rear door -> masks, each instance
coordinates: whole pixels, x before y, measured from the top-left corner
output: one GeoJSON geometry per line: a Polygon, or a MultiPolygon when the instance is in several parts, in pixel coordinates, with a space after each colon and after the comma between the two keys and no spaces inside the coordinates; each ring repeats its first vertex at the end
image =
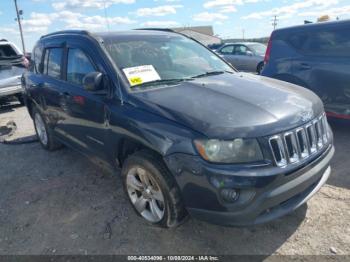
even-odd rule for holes
{"type": "MultiPolygon", "coordinates": [[[[33,90],[31,93],[32,96],[39,105],[51,127],[55,130],[65,116],[62,114],[61,109],[60,101],[59,99],[60,89],[64,84],[62,77],[62,66],[63,52],[64,48],[61,44],[55,45],[51,44],[46,46],[43,50],[42,59],[40,62],[36,60],[36,63],[39,62],[36,66],[38,71],[38,74],[31,76],[31,82],[29,88],[33,90]]],[[[34,54],[36,57],[36,49],[34,54]]]]}
{"type": "Polygon", "coordinates": [[[290,42],[298,51],[300,55],[294,60],[293,69],[293,74],[304,82],[306,86],[317,94],[324,102],[326,110],[331,114],[350,115],[350,32],[348,28],[337,27],[337,23],[330,26],[321,26],[305,32],[299,32],[290,38],[290,42]]]}

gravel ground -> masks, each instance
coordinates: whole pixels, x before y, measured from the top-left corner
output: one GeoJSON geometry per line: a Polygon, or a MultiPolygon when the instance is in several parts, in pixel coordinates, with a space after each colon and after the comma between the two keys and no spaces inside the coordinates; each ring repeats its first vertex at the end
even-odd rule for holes
{"type": "MultiPolygon", "coordinates": [[[[305,255],[317,255],[350,254],[350,129],[350,124],[332,123],[335,136],[336,154],[332,162],[333,172],[327,184],[305,205],[293,213],[271,223],[259,226],[246,228],[230,228],[211,225],[192,219],[176,229],[168,230],[156,228],[148,225],[134,213],[124,194],[119,176],[114,174],[118,172],[100,168],[79,154],[67,148],[51,153],[45,152],[37,142],[18,145],[0,144],[0,254],[201,254],[255,254],[268,256],[272,254],[305,255]]],[[[33,126],[25,108],[11,105],[0,109],[0,127],[5,126],[8,121],[15,121],[18,131],[9,139],[33,139],[33,126]]]]}

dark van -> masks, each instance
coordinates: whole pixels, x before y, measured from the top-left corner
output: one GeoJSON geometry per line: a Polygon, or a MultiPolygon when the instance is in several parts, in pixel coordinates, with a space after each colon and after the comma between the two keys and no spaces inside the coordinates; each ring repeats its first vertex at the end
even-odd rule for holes
{"type": "Polygon", "coordinates": [[[350,120],[350,20],[345,21],[329,22],[305,25],[281,29],[274,31],[271,36],[265,58],[265,65],[262,75],[285,81],[302,86],[311,90],[317,94],[323,101],[328,116],[350,120]]]}

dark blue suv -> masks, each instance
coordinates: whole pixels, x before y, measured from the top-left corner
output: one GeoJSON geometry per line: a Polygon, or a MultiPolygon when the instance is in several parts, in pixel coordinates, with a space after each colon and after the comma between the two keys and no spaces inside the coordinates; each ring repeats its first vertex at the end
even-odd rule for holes
{"type": "Polygon", "coordinates": [[[152,30],[135,30],[125,32],[92,34],[85,31],[64,31],[43,36],[35,46],[33,54],[34,63],[22,79],[25,90],[25,102],[33,120],[40,143],[47,150],[57,149],[63,144],[79,151],[91,158],[121,169],[125,191],[136,212],[150,223],[164,227],[173,227],[184,221],[188,214],[213,223],[229,225],[248,225],[266,222],[291,212],[307,201],[326,181],[330,174],[329,163],[334,153],[332,133],[328,125],[321,100],[311,92],[303,88],[273,79],[237,72],[218,56],[194,40],[176,33],[152,30]]]}
{"type": "Polygon", "coordinates": [[[350,119],[350,20],[345,21],[328,22],[298,26],[294,27],[277,30],[272,33],[265,58],[265,65],[262,75],[285,81],[302,86],[311,90],[317,94],[323,101],[328,116],[344,119],[350,119]]]}

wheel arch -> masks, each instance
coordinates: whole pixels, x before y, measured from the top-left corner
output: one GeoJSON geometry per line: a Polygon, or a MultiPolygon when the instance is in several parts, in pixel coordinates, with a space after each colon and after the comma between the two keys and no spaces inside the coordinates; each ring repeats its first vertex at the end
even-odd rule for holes
{"type": "Polygon", "coordinates": [[[128,157],[133,154],[137,152],[142,150],[149,151],[157,155],[162,158],[163,158],[164,154],[160,149],[158,149],[153,146],[147,145],[145,143],[129,138],[124,138],[120,140],[119,145],[115,153],[116,163],[118,167],[122,167],[123,164],[128,157]]]}

